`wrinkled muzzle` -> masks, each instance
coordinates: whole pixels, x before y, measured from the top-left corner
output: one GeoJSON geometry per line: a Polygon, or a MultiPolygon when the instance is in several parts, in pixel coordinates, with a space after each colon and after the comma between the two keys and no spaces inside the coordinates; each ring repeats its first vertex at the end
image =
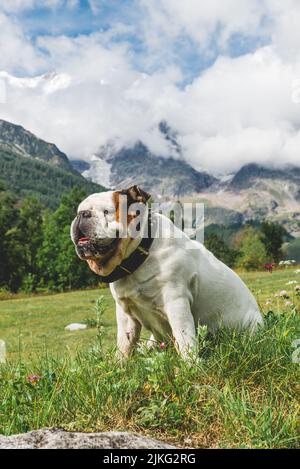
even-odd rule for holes
{"type": "Polygon", "coordinates": [[[75,247],[78,256],[82,259],[97,259],[107,255],[114,250],[119,240],[118,227],[116,223],[111,223],[110,226],[102,226],[101,221],[95,216],[91,214],[91,212],[86,211],[84,212],[80,212],[74,220],[71,226],[71,237],[75,247]]]}

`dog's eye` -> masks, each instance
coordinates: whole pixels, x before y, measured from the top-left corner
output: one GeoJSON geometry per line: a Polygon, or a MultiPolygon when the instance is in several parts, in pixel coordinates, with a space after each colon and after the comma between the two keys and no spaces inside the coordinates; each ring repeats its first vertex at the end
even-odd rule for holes
{"type": "Polygon", "coordinates": [[[109,211],[105,209],[104,211],[104,215],[108,215],[109,211]]]}

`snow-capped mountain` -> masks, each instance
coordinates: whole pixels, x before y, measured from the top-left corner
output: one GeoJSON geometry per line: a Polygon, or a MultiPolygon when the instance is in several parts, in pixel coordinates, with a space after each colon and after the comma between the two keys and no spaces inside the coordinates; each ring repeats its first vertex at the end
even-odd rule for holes
{"type": "MultiPolygon", "coordinates": [[[[82,171],[82,175],[91,180],[107,187],[114,188],[120,188],[136,184],[141,185],[146,191],[150,191],[156,198],[177,198],[192,194],[198,193],[208,189],[211,185],[217,182],[216,178],[206,172],[198,171],[184,160],[180,146],[176,139],[176,133],[171,130],[165,121],[159,124],[159,129],[163,137],[167,142],[172,156],[168,157],[153,154],[142,142],[138,141],[133,146],[129,147],[116,148],[113,142],[101,147],[97,153],[91,157],[88,168],[86,168],[82,171]]],[[[76,161],[72,164],[78,169],[80,162],[76,161]]]]}
{"type": "Polygon", "coordinates": [[[288,166],[284,167],[268,167],[253,163],[242,167],[235,173],[222,176],[215,176],[203,171],[198,171],[184,160],[183,153],[176,139],[176,133],[171,131],[166,123],[162,122],[159,127],[162,134],[172,146],[172,156],[168,157],[153,154],[143,143],[137,142],[131,147],[116,148],[112,142],[101,148],[91,159],[89,163],[77,161],[73,164],[86,178],[110,188],[123,188],[134,184],[138,184],[153,195],[155,200],[168,199],[195,200],[204,201],[206,208],[206,223],[215,223],[228,225],[244,223],[249,220],[257,220],[270,219],[280,222],[292,233],[296,236],[300,235],[300,168],[288,166]],[[79,164],[83,165],[80,171],[79,164]]]}
{"type": "Polygon", "coordinates": [[[70,86],[72,79],[68,74],[64,73],[57,73],[54,71],[49,72],[45,74],[33,77],[16,77],[4,71],[0,71],[0,77],[6,84],[11,86],[15,88],[23,88],[34,89],[41,88],[43,92],[47,95],[59,90],[67,88],[70,86]]]}

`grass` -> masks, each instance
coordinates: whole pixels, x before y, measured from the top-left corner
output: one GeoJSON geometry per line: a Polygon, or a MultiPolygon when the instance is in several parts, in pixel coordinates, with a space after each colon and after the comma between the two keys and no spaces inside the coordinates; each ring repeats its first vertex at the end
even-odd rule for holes
{"type": "Polygon", "coordinates": [[[109,289],[100,290],[86,290],[46,296],[36,296],[0,301],[0,339],[5,340],[9,359],[16,360],[21,358],[28,362],[38,354],[43,353],[58,355],[69,353],[73,354],[90,346],[96,334],[96,330],[91,328],[83,331],[68,332],[64,329],[68,324],[85,320],[93,315],[92,308],[100,294],[105,296],[107,307],[104,323],[107,341],[111,341],[114,334],[115,324],[114,302],[111,297],[109,289]]]}
{"type": "Polygon", "coordinates": [[[257,296],[265,315],[265,327],[251,338],[245,333],[240,334],[223,330],[213,338],[200,329],[200,361],[191,366],[182,361],[172,349],[147,351],[143,347],[122,367],[114,360],[115,324],[112,301],[108,290],[75,292],[65,294],[0,301],[0,338],[6,340],[8,351],[8,362],[0,367],[0,432],[7,435],[44,427],[61,427],[68,430],[91,431],[128,430],[169,441],[179,446],[208,447],[268,448],[299,447],[299,429],[300,363],[292,363],[293,341],[300,338],[300,298],[295,294],[295,284],[285,285],[290,281],[300,282],[300,275],[295,274],[293,268],[272,274],[256,273],[243,274],[244,279],[257,296]],[[70,333],[63,329],[68,323],[82,321],[93,316],[92,307],[99,294],[104,294],[107,304],[101,331],[94,328],[70,333]],[[287,289],[288,298],[275,298],[274,293],[287,289]],[[38,375],[32,382],[27,378],[31,375],[38,375]],[[286,301],[291,301],[294,305],[286,305],[286,301]]]}

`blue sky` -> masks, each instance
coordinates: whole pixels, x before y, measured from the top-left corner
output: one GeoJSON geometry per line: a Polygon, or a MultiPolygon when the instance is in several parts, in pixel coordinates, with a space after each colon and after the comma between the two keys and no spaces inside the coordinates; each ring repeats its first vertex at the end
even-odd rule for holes
{"type": "MultiPolygon", "coordinates": [[[[50,35],[55,36],[66,35],[70,37],[75,37],[79,35],[89,35],[96,32],[113,30],[115,24],[123,24],[128,26],[130,30],[113,36],[110,43],[129,43],[130,59],[133,65],[139,70],[151,73],[156,70],[172,64],[179,66],[184,76],[178,86],[184,86],[189,83],[203,71],[211,66],[221,53],[234,58],[256,50],[258,48],[271,42],[268,36],[249,31],[241,31],[231,35],[225,50],[221,50],[217,43],[218,37],[222,28],[222,24],[217,24],[209,39],[209,43],[205,49],[199,48],[199,43],[190,36],[187,31],[183,31],[174,40],[171,47],[167,43],[164,60],[160,62],[159,58],[145,63],[145,58],[149,51],[149,47],[144,40],[143,30],[140,24],[140,19],[147,14],[145,6],[136,0],[94,0],[94,9],[89,0],[79,0],[75,6],[69,6],[64,2],[60,5],[52,8],[38,5],[34,8],[24,9],[13,15],[22,23],[25,32],[34,43],[39,36],[50,35]]],[[[165,45],[162,37],[162,50],[165,45]]],[[[267,20],[262,18],[262,22],[267,20]]]]}

